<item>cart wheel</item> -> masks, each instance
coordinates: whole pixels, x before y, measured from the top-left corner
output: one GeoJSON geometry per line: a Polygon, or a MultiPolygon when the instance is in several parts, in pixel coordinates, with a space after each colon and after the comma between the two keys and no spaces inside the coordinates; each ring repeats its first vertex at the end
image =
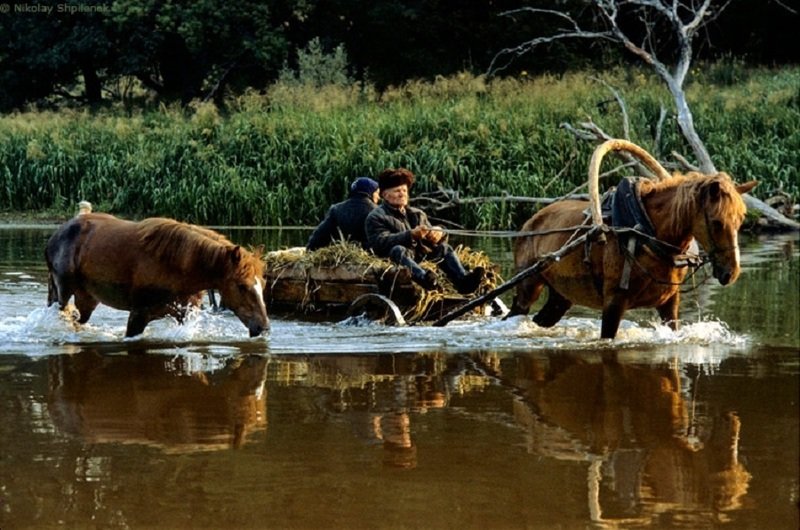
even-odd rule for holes
{"type": "Polygon", "coordinates": [[[393,325],[404,326],[406,323],[399,308],[392,300],[385,296],[373,293],[368,293],[360,296],[353,301],[348,310],[347,315],[349,317],[365,314],[371,320],[384,323],[388,325],[393,325]]]}

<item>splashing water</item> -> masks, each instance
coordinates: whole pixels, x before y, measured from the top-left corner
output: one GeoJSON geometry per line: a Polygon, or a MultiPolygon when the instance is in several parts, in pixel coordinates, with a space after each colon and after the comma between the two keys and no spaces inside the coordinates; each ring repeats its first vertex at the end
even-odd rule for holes
{"type": "Polygon", "coordinates": [[[524,315],[503,320],[497,317],[485,317],[453,322],[444,327],[418,326],[388,326],[357,318],[331,323],[319,323],[273,318],[270,336],[249,339],[245,328],[232,313],[197,309],[190,312],[182,326],[169,317],[151,322],[143,334],[132,338],[124,338],[128,313],[99,306],[89,323],[78,327],[62,312],[53,307],[36,307],[24,315],[0,315],[0,340],[6,352],[39,355],[54,353],[52,348],[56,346],[117,343],[142,346],[154,352],[163,344],[170,355],[184,345],[204,345],[202,355],[225,357],[238,353],[242,344],[252,353],[289,354],[333,353],[390,353],[431,351],[457,353],[485,350],[501,352],[548,350],[570,350],[591,352],[612,349],[624,353],[645,351],[652,361],[658,359],[674,359],[677,354],[682,360],[716,363],[727,355],[748,345],[747,338],[732,332],[724,323],[712,320],[684,324],[677,332],[659,324],[641,324],[623,320],[616,340],[600,339],[600,320],[576,317],[566,318],[551,328],[541,328],[524,315]]]}

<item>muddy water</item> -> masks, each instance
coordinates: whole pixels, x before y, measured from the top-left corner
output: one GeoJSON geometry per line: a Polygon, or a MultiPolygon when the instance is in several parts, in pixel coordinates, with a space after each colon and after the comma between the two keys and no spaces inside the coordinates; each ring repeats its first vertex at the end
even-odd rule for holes
{"type": "MultiPolygon", "coordinates": [[[[123,340],[126,314],[101,307],[80,332],[44,306],[46,290],[42,248],[52,228],[0,229],[0,505],[0,528],[96,527],[145,528],[506,528],[667,527],[798,528],[799,485],[800,260],[797,237],[744,238],[742,278],[725,290],[706,282],[685,295],[679,333],[656,325],[651,311],[629,313],[616,342],[600,341],[597,314],[575,311],[555,328],[542,330],[523,317],[503,321],[490,317],[456,322],[443,328],[382,326],[361,322],[306,322],[273,316],[272,336],[248,340],[245,328],[232,316],[200,310],[183,327],[166,320],[151,324],[143,337],[123,340]]],[[[244,243],[265,243],[269,249],[301,244],[308,230],[226,230],[232,239],[244,243]]],[[[509,269],[508,240],[469,240],[509,269]]]]}

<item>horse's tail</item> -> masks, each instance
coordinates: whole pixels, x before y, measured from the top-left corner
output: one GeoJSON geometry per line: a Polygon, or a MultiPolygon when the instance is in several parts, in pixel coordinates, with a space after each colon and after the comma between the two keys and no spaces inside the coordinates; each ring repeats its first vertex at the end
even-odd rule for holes
{"type": "Polygon", "coordinates": [[[612,151],[626,151],[640,160],[648,169],[652,171],[658,180],[662,180],[672,178],[669,173],[655,158],[642,148],[626,140],[620,139],[612,139],[604,142],[596,148],[590,161],[588,179],[590,200],[591,202],[590,209],[594,224],[598,225],[602,224],[599,189],[599,171],[602,160],[606,154],[612,151]]]}
{"type": "Polygon", "coordinates": [[[48,272],[48,289],[47,306],[50,307],[54,303],[58,302],[59,298],[57,285],[55,284],[53,272],[48,272]]]}
{"type": "Polygon", "coordinates": [[[65,284],[65,277],[74,274],[74,268],[76,247],[82,228],[81,222],[77,221],[76,217],[60,227],[49,239],[45,248],[45,259],[48,270],[48,307],[57,301],[62,308],[67,300],[62,300],[67,291],[62,292],[65,284]]]}
{"type": "Polygon", "coordinates": [[[51,255],[50,243],[48,240],[48,245],[45,250],[45,258],[48,270],[48,285],[47,306],[50,307],[53,303],[58,302],[59,298],[58,287],[55,281],[53,266],[51,255]]]}

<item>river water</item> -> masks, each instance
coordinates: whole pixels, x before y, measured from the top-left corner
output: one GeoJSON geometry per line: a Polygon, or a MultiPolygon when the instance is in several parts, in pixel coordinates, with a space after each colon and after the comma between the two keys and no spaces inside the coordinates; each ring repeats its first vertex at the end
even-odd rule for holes
{"type": "MultiPolygon", "coordinates": [[[[127,314],[100,306],[86,326],[76,331],[52,308],[46,308],[46,273],[42,248],[55,227],[0,227],[0,513],[0,528],[100,527],[105,528],[674,528],[798,528],[800,445],[800,248],[797,236],[742,237],[743,274],[735,285],[725,288],[699,279],[684,296],[678,333],[657,324],[654,311],[629,312],[615,341],[600,341],[598,314],[574,310],[553,329],[540,329],[527,318],[472,317],[437,329],[427,326],[391,327],[359,321],[313,322],[273,315],[271,336],[249,340],[246,329],[231,315],[202,309],[181,326],[167,319],[150,324],[142,337],[123,339],[127,314]]],[[[235,242],[280,248],[302,244],[309,230],[221,228],[235,242]]],[[[477,238],[464,242],[484,251],[510,275],[510,240],[477,238]]]]}

